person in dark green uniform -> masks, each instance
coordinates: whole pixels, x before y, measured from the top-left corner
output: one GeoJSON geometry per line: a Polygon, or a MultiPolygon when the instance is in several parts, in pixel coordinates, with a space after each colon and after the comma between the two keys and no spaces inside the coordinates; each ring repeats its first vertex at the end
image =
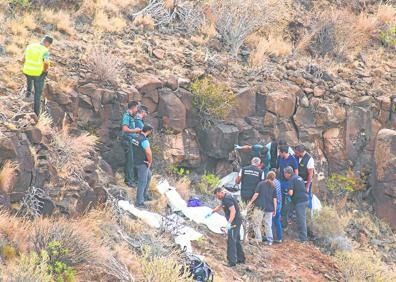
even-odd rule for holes
{"type": "Polygon", "coordinates": [[[132,144],[132,140],[138,136],[142,129],[136,127],[134,117],[137,112],[139,103],[135,101],[128,102],[128,107],[127,111],[123,114],[121,126],[122,132],[122,143],[125,153],[126,160],[124,168],[125,182],[129,187],[136,187],[135,180],[133,150],[132,144]]]}

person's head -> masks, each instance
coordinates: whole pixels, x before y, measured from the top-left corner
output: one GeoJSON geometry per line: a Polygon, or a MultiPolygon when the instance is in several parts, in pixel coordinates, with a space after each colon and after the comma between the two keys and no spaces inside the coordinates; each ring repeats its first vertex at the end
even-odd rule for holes
{"type": "Polygon", "coordinates": [[[289,147],[286,145],[283,145],[279,146],[279,155],[283,158],[287,158],[289,155],[289,147]]]}
{"type": "Polygon", "coordinates": [[[150,125],[144,125],[142,131],[142,132],[146,137],[152,134],[153,130],[153,127],[150,125]]]}
{"type": "Polygon", "coordinates": [[[41,43],[47,48],[48,48],[52,45],[53,41],[53,38],[51,36],[47,35],[45,35],[42,39],[41,43]]]}
{"type": "Polygon", "coordinates": [[[301,144],[299,144],[295,146],[295,155],[300,158],[304,156],[305,152],[305,146],[301,144]]]}
{"type": "Polygon", "coordinates": [[[139,115],[141,119],[144,119],[148,114],[148,108],[146,106],[142,105],[141,105],[139,106],[138,107],[137,113],[139,114],[139,115]]]}
{"type": "Polygon", "coordinates": [[[260,158],[256,157],[254,157],[253,159],[252,157],[251,164],[257,167],[260,167],[261,166],[261,162],[260,158]]]}
{"type": "Polygon", "coordinates": [[[137,113],[135,112],[137,112],[139,103],[135,101],[130,101],[127,106],[128,108],[129,113],[133,115],[137,113]]]}
{"type": "Polygon", "coordinates": [[[267,174],[266,179],[273,181],[274,181],[276,177],[276,173],[275,172],[271,170],[271,172],[270,170],[267,174]]]}
{"type": "Polygon", "coordinates": [[[284,176],[286,179],[290,179],[294,174],[294,171],[292,167],[289,166],[285,168],[283,174],[284,172],[284,176]]]}
{"type": "Polygon", "coordinates": [[[222,200],[225,197],[226,193],[224,188],[219,188],[221,187],[217,188],[214,190],[214,194],[215,196],[218,200],[222,200]]]}
{"type": "Polygon", "coordinates": [[[287,143],[285,139],[279,139],[278,145],[281,146],[287,145],[287,143]]]}

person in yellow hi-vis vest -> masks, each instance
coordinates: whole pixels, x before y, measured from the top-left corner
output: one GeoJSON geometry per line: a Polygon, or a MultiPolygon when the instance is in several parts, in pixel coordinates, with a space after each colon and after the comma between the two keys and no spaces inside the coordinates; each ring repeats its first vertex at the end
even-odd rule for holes
{"type": "Polygon", "coordinates": [[[46,34],[41,41],[41,43],[33,43],[28,45],[25,51],[24,56],[23,62],[24,64],[23,68],[23,72],[27,78],[27,85],[26,96],[28,97],[31,95],[33,86],[34,84],[34,111],[38,117],[40,113],[41,100],[41,96],[44,86],[44,82],[48,72],[49,64],[49,49],[54,39],[46,34]]]}

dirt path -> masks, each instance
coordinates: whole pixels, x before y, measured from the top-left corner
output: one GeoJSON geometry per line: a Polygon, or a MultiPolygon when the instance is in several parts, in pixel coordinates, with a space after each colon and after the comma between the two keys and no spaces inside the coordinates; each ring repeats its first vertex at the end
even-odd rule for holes
{"type": "Polygon", "coordinates": [[[342,276],[331,257],[325,255],[312,244],[301,244],[291,240],[287,240],[282,244],[270,246],[254,243],[245,243],[244,248],[247,259],[247,263],[231,269],[223,265],[226,261],[226,238],[220,235],[212,234],[208,233],[205,241],[194,244],[195,249],[198,253],[203,255],[216,273],[216,277],[215,281],[315,281],[338,281],[342,280],[342,276]]]}

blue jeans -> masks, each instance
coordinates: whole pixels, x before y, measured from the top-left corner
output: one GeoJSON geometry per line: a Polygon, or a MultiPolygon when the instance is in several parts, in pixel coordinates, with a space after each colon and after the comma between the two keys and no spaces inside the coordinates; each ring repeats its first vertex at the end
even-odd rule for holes
{"type": "Polygon", "coordinates": [[[137,205],[140,205],[144,203],[145,196],[147,196],[148,190],[149,184],[150,186],[151,176],[151,172],[147,165],[145,164],[141,164],[143,165],[138,165],[136,166],[138,179],[137,191],[136,202],[137,205]]]}
{"type": "Polygon", "coordinates": [[[283,233],[281,221],[281,211],[282,205],[280,204],[278,204],[276,212],[275,217],[273,217],[273,230],[275,230],[274,238],[276,238],[276,240],[282,240],[283,236],[283,233]]]}
{"type": "Polygon", "coordinates": [[[298,236],[300,241],[306,241],[307,239],[307,231],[306,214],[306,210],[308,206],[308,201],[304,202],[302,202],[293,204],[293,205],[295,208],[296,212],[296,216],[298,232],[298,236]]]}
{"type": "Polygon", "coordinates": [[[34,111],[38,117],[40,115],[41,99],[42,92],[44,87],[44,82],[46,77],[46,73],[41,74],[43,75],[37,76],[33,76],[25,75],[27,79],[27,91],[29,95],[32,93],[33,87],[34,85],[34,111]]]}

